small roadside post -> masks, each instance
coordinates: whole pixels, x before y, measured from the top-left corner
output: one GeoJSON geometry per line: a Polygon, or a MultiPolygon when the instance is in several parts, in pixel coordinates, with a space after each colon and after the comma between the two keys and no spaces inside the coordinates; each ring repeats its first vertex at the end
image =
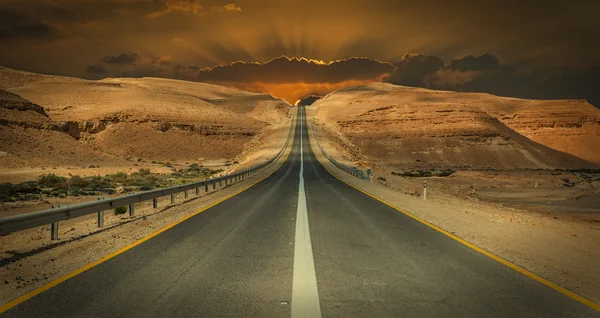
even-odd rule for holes
{"type": "Polygon", "coordinates": [[[372,171],[370,168],[368,169],[367,170],[367,175],[371,183],[373,182],[372,171]]]}
{"type": "Polygon", "coordinates": [[[427,182],[428,181],[424,180],[424,184],[423,185],[424,188],[423,193],[423,197],[425,201],[426,199],[426,194],[427,186],[427,182]]]}

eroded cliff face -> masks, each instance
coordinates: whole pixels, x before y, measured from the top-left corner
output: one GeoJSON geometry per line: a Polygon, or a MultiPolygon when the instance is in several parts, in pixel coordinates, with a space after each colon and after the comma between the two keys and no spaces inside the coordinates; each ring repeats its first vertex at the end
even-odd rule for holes
{"type": "Polygon", "coordinates": [[[481,94],[465,94],[404,87],[378,83],[363,87],[342,90],[331,94],[311,106],[315,118],[346,153],[350,157],[370,163],[399,166],[461,167],[502,169],[525,168],[590,168],[600,161],[600,136],[597,124],[600,112],[587,103],[578,101],[527,101],[481,94]]]}
{"type": "Polygon", "coordinates": [[[85,165],[91,162],[97,163],[99,162],[118,161],[119,159],[89,148],[73,137],[79,135],[78,123],[68,122],[55,122],[47,114],[44,108],[17,95],[0,89],[0,165],[4,168],[35,167],[66,164],[77,165],[85,165]]]}
{"type": "Polygon", "coordinates": [[[585,101],[577,100],[573,101],[536,101],[519,103],[519,107],[511,112],[504,113],[491,111],[506,125],[526,137],[541,144],[560,151],[572,154],[588,161],[600,164],[600,111],[585,101]]]}

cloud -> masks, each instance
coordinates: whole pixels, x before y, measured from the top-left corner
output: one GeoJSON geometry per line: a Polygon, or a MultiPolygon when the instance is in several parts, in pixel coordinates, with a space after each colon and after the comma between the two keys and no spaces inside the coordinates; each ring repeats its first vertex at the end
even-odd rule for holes
{"type": "Polygon", "coordinates": [[[95,74],[103,74],[107,73],[107,71],[105,67],[101,64],[97,64],[95,65],[91,65],[86,68],[86,73],[95,74]]]}
{"type": "Polygon", "coordinates": [[[133,52],[134,53],[123,53],[113,56],[107,56],[103,58],[96,64],[91,65],[86,68],[86,73],[92,78],[97,78],[99,74],[103,76],[122,77],[157,77],[172,78],[190,80],[197,80],[198,74],[200,68],[194,65],[182,65],[173,62],[171,55],[162,55],[142,56],[141,54],[133,52]]]}
{"type": "Polygon", "coordinates": [[[500,59],[493,54],[487,53],[477,57],[471,55],[467,55],[462,58],[458,59],[452,59],[448,67],[449,69],[463,71],[480,71],[496,69],[500,66],[500,59]]]}
{"type": "Polygon", "coordinates": [[[102,59],[102,63],[113,65],[122,65],[133,64],[137,61],[141,59],[140,55],[136,53],[122,53],[122,54],[115,56],[108,56],[102,59]]]}
{"type": "Polygon", "coordinates": [[[174,78],[191,80],[196,79],[200,70],[200,68],[194,65],[181,65],[177,64],[172,67],[173,75],[174,78]]]}
{"type": "Polygon", "coordinates": [[[394,72],[384,80],[397,85],[414,86],[425,86],[425,79],[428,75],[433,74],[445,66],[445,62],[437,56],[412,53],[407,53],[403,55],[402,60],[394,65],[394,72]]]}
{"type": "Polygon", "coordinates": [[[162,16],[169,13],[173,11],[187,12],[191,13],[196,14],[203,12],[204,8],[199,1],[195,0],[156,0],[153,2],[161,6],[159,10],[148,14],[147,17],[152,18],[162,16]]]}
{"type": "Polygon", "coordinates": [[[233,3],[229,3],[221,6],[215,6],[211,7],[211,11],[216,12],[241,12],[242,10],[242,8],[237,5],[233,3]]]}
{"type": "Polygon", "coordinates": [[[203,69],[198,73],[198,80],[212,82],[224,82],[269,83],[273,84],[290,83],[336,83],[351,80],[368,80],[375,81],[392,71],[393,67],[391,63],[383,62],[366,58],[352,58],[333,61],[328,63],[318,60],[282,56],[271,60],[265,63],[251,62],[235,62],[229,65],[203,69]]]}
{"type": "Polygon", "coordinates": [[[57,37],[56,28],[51,25],[14,10],[5,8],[0,8],[0,40],[31,39],[52,39],[57,37]]]}
{"type": "MultiPolygon", "coordinates": [[[[154,18],[162,16],[175,11],[191,13],[197,15],[203,14],[207,11],[201,1],[197,0],[154,0],[154,3],[161,7],[157,10],[147,14],[147,17],[154,18]]],[[[228,3],[223,5],[214,5],[210,6],[208,11],[213,12],[240,12],[243,10],[239,6],[233,3],[228,3]]]]}
{"type": "Polygon", "coordinates": [[[600,69],[593,69],[585,72],[575,73],[565,71],[552,73],[536,72],[523,68],[503,64],[498,56],[488,53],[476,56],[470,55],[451,60],[447,64],[438,56],[412,53],[403,54],[401,62],[395,64],[364,58],[351,58],[328,62],[303,58],[291,58],[283,56],[263,63],[253,62],[235,62],[229,65],[202,69],[196,65],[180,63],[173,60],[170,55],[158,55],[144,56],[135,52],[108,56],[87,67],[86,74],[94,78],[101,76],[124,77],[161,77],[213,83],[258,92],[267,92],[293,103],[303,97],[310,95],[325,95],[335,90],[350,86],[362,85],[376,81],[384,81],[401,85],[468,92],[484,92],[504,96],[538,99],[586,99],[596,106],[600,106],[600,69]]]}
{"type": "Polygon", "coordinates": [[[499,58],[493,54],[487,53],[480,56],[468,55],[462,58],[451,60],[449,64],[441,68],[434,73],[424,77],[424,84],[414,86],[426,87],[432,89],[451,90],[467,92],[477,92],[488,93],[502,96],[533,99],[585,99],[600,109],[600,91],[596,88],[600,87],[600,67],[582,72],[574,72],[570,70],[555,70],[551,72],[533,71],[524,67],[518,67],[507,65],[502,65],[499,58]]]}

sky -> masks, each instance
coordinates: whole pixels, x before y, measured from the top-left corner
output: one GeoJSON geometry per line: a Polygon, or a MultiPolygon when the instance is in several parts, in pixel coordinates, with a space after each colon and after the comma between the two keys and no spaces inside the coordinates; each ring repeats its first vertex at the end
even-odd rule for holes
{"type": "Polygon", "coordinates": [[[600,20],[600,1],[576,0],[559,2],[532,0],[475,1],[413,0],[58,0],[0,0],[0,65],[28,71],[88,78],[156,76],[222,84],[257,91],[265,91],[292,101],[309,94],[324,94],[342,87],[380,81],[401,85],[491,93],[500,95],[530,98],[572,98],[585,99],[600,107],[600,20]]]}

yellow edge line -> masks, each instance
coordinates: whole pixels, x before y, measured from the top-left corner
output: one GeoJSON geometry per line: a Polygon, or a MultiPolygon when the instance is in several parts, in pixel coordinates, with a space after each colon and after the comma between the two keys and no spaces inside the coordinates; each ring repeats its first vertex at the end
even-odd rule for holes
{"type": "MultiPolygon", "coordinates": [[[[64,282],[69,279],[86,271],[118,255],[123,253],[144,242],[164,232],[189,219],[235,196],[247,190],[257,184],[266,179],[279,170],[288,159],[291,153],[291,149],[286,157],[275,170],[263,178],[255,182],[243,189],[215,202],[195,212],[174,223],[170,224],[155,232],[100,259],[84,266],[72,272],[27,293],[1,306],[0,307],[0,314],[18,305],[43,292],[64,282]]],[[[294,138],[289,148],[292,149],[296,139],[294,138]]]]}
{"type": "Polygon", "coordinates": [[[466,246],[491,258],[519,272],[524,275],[537,281],[573,299],[598,311],[600,311],[600,305],[593,302],[573,292],[535,274],[494,254],[466,241],[455,235],[437,226],[391,204],[382,199],[375,196],[358,187],[351,184],[343,180],[317,160],[330,174],[339,180],[353,188],[390,207],[441,233],[461,243],[466,246]]]}

